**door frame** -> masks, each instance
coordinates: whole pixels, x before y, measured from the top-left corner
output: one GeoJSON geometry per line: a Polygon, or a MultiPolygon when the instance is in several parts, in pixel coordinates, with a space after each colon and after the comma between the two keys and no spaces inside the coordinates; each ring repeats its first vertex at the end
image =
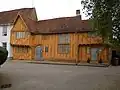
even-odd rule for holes
{"type": "Polygon", "coordinates": [[[97,49],[100,49],[96,47],[91,47],[91,51],[90,49],[91,55],[91,61],[98,61],[98,56],[97,49]],[[97,59],[93,60],[93,55],[92,54],[95,54],[96,58],[97,59]],[[95,49],[96,49],[96,54],[95,52],[93,53],[92,50],[95,49]]]}
{"type": "Polygon", "coordinates": [[[35,49],[35,60],[41,61],[42,59],[43,61],[43,49],[42,45],[38,45],[40,46],[36,46],[35,49]],[[37,48],[41,49],[40,55],[41,54],[38,60],[37,55],[37,48]]]}
{"type": "Polygon", "coordinates": [[[91,49],[93,48],[97,48],[102,50],[103,52],[104,46],[100,44],[95,44],[91,45],[93,44],[87,45],[80,45],[79,43],[78,50],[78,54],[79,52],[78,57],[78,62],[80,63],[81,62],[80,57],[81,59],[80,54],[80,47],[85,47],[83,46],[88,47],[89,47],[89,51],[88,55],[89,55],[90,62],[94,62],[92,63],[97,62],[99,61],[99,55],[97,55],[97,60],[90,60],[92,59],[91,56],[91,49]]]}
{"type": "Polygon", "coordinates": [[[100,51],[103,51],[103,47],[99,46],[100,47],[91,47],[91,49],[94,48],[98,48],[97,59],[98,60],[92,60],[92,53],[90,49],[91,61],[99,61],[100,57],[100,55],[98,55],[102,52],[100,51]]]}

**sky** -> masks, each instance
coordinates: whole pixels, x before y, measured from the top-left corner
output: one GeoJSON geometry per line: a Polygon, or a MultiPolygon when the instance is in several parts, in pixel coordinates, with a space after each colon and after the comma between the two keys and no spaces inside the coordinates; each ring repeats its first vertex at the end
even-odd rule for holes
{"type": "Polygon", "coordinates": [[[81,10],[82,19],[87,19],[89,18],[85,17],[84,13],[82,11],[81,0],[1,0],[0,5],[0,12],[3,11],[15,9],[24,8],[28,8],[35,7],[36,9],[37,15],[39,20],[42,20],[55,18],[64,17],[68,17],[75,16],[76,14],[76,10],[79,9],[81,10]]]}

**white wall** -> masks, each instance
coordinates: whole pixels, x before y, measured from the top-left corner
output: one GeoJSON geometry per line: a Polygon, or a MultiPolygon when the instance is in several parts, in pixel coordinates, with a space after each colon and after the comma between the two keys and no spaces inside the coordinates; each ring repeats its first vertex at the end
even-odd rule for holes
{"type": "Polygon", "coordinates": [[[8,57],[12,57],[12,51],[10,43],[10,34],[12,27],[12,25],[8,25],[7,28],[7,36],[3,36],[2,34],[3,30],[2,25],[0,25],[0,46],[2,46],[2,42],[7,42],[7,47],[8,53],[8,57]]]}

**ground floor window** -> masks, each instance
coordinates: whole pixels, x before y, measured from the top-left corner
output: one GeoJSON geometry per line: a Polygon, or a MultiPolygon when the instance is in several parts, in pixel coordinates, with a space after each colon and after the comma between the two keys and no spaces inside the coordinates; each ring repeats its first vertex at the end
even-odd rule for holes
{"type": "Polygon", "coordinates": [[[2,42],[2,47],[7,48],[7,42],[2,42]]]}
{"type": "Polygon", "coordinates": [[[86,47],[87,54],[90,54],[90,47],[86,47]]]}
{"type": "Polygon", "coordinates": [[[48,52],[48,48],[49,50],[48,46],[45,46],[45,52],[48,52]]]}
{"type": "Polygon", "coordinates": [[[28,47],[20,46],[16,47],[15,48],[16,53],[28,53],[29,49],[28,47]]]}
{"type": "Polygon", "coordinates": [[[62,45],[64,44],[60,45],[62,44],[58,45],[58,53],[63,53],[68,54],[70,51],[70,45],[62,45]]]}

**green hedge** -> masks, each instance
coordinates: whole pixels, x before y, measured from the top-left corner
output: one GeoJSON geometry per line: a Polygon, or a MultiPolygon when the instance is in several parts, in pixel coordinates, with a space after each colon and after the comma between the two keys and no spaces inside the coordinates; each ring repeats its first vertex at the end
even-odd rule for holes
{"type": "Polygon", "coordinates": [[[0,65],[1,65],[6,61],[8,56],[8,52],[7,49],[4,48],[0,46],[0,65]]]}

